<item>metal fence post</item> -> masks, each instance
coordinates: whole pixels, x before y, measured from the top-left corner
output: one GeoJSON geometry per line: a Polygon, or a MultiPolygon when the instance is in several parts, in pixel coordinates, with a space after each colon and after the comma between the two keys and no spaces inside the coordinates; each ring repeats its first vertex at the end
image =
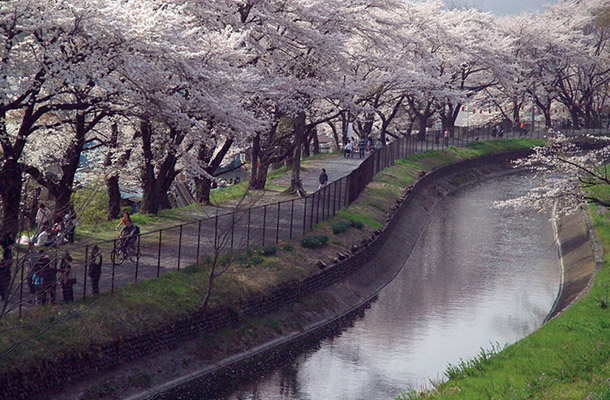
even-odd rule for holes
{"type": "Polygon", "coordinates": [[[218,241],[218,214],[217,212],[215,218],[214,237],[214,251],[217,251],[218,241]]]}
{"type": "Polygon", "coordinates": [[[158,278],[160,275],[160,264],[161,250],[162,238],[162,234],[163,230],[160,230],[159,232],[158,247],[158,259],[156,277],[158,278]]]}
{"type": "Polygon", "coordinates": [[[311,207],[310,218],[310,229],[314,228],[313,227],[313,220],[315,204],[316,192],[314,192],[311,197],[312,201],[311,207]]]}
{"type": "MultiPolygon", "coordinates": [[[[341,207],[342,189],[342,185],[343,179],[342,177],[339,181],[339,190],[338,205],[338,209],[342,208],[341,207]]],[[[335,201],[337,201],[337,197],[335,195],[335,201]]]]}
{"type": "Polygon", "coordinates": [[[318,195],[317,197],[316,212],[316,225],[319,221],[319,217],[320,205],[320,200],[321,194],[319,191],[315,193],[319,194],[318,195]]]}
{"type": "MultiPolygon", "coordinates": [[[[334,190],[333,199],[333,216],[336,215],[336,209],[337,191],[337,181],[336,181],[334,182],[333,183],[334,190]]],[[[340,180],[339,181],[340,183],[340,180]]]]}
{"type": "MultiPolygon", "coordinates": [[[[20,281],[21,279],[20,290],[19,300],[18,315],[20,319],[22,315],[23,294],[24,275],[25,265],[27,259],[25,256],[23,259],[23,265],[21,268],[21,272],[20,281]]],[[[17,258],[17,265],[19,265],[19,261],[17,258]]],[[[26,251],[26,255],[27,257],[27,253],[26,251]]]]}
{"type": "Polygon", "coordinates": [[[307,205],[307,198],[309,197],[305,197],[303,198],[304,202],[304,206],[303,223],[303,234],[305,233],[306,229],[307,205]]]}
{"type": "Polygon", "coordinates": [[[266,219],[267,209],[267,205],[264,205],[263,210],[263,225],[262,230],[263,228],[262,235],[262,246],[265,246],[265,242],[266,224],[266,219]]]}
{"type": "Polygon", "coordinates": [[[138,275],[139,267],[139,261],[140,249],[140,245],[141,235],[138,235],[137,242],[136,264],[134,283],[137,284],[138,275]]]}
{"type": "Polygon", "coordinates": [[[180,225],[179,230],[179,235],[178,252],[177,271],[181,270],[180,269],[181,257],[182,239],[183,229],[183,225],[180,225]]]}
{"type": "Polygon", "coordinates": [[[247,234],[246,247],[249,247],[250,232],[251,220],[251,208],[248,209],[247,228],[247,234]]]}
{"type": "Polygon", "coordinates": [[[291,211],[290,224],[289,239],[293,238],[292,237],[293,229],[294,208],[294,198],[291,202],[291,211]]]}
{"type": "Polygon", "coordinates": [[[83,284],[83,300],[87,299],[86,298],[87,275],[88,259],[88,253],[89,245],[85,246],[85,256],[84,265],[83,284]]]}
{"type": "Polygon", "coordinates": [[[111,293],[114,293],[114,289],[115,271],[115,257],[117,256],[116,247],[116,238],[113,242],[113,253],[115,256],[110,258],[112,258],[112,262],[111,281],[111,293]]]}
{"type": "Polygon", "coordinates": [[[277,216],[276,235],[276,244],[279,243],[279,236],[280,218],[280,210],[281,202],[278,202],[277,205],[278,205],[277,210],[277,216]]]}
{"type": "Polygon", "coordinates": [[[326,186],[323,188],[322,205],[322,220],[325,220],[325,216],[326,206],[325,208],[326,203],[326,199],[327,195],[326,186]]]}
{"type": "Polygon", "coordinates": [[[196,257],[195,264],[199,264],[200,248],[201,230],[201,225],[202,221],[200,220],[198,223],[198,235],[197,244],[196,257]]]}
{"type": "Polygon", "coordinates": [[[231,215],[231,234],[230,249],[233,250],[234,246],[234,237],[235,219],[235,213],[234,211],[231,215]]]}

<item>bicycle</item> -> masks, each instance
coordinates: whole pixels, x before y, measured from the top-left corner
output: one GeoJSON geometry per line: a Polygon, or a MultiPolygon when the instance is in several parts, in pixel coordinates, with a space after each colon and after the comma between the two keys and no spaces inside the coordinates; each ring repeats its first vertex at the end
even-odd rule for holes
{"type": "Polygon", "coordinates": [[[112,262],[116,265],[121,265],[128,258],[132,263],[136,263],[138,256],[138,249],[136,248],[136,244],[134,240],[128,240],[128,243],[123,247],[124,246],[115,247],[110,254],[112,262]]]}

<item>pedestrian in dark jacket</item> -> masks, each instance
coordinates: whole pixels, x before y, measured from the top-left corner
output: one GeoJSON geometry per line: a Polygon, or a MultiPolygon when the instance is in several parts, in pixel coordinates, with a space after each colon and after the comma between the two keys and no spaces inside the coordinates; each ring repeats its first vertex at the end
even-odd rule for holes
{"type": "Polygon", "coordinates": [[[57,270],[53,264],[48,257],[44,257],[45,264],[40,271],[39,276],[41,281],[40,288],[41,286],[40,300],[42,304],[46,304],[49,302],[54,305],[56,301],[56,296],[57,270]]]}
{"type": "Polygon", "coordinates": [[[319,183],[318,190],[319,190],[326,186],[328,182],[328,176],[325,169],[322,169],[319,178],[319,183]]]}
{"type": "Polygon", "coordinates": [[[58,270],[59,274],[59,281],[61,285],[62,290],[62,294],[64,303],[74,302],[73,286],[76,282],[71,264],[72,260],[70,254],[66,253],[60,261],[58,270]]]}
{"type": "Polygon", "coordinates": [[[101,276],[101,272],[103,260],[103,258],[98,246],[93,246],[91,253],[91,257],[89,265],[89,276],[91,280],[92,291],[94,295],[95,294],[99,293],[99,281],[101,276]]]}

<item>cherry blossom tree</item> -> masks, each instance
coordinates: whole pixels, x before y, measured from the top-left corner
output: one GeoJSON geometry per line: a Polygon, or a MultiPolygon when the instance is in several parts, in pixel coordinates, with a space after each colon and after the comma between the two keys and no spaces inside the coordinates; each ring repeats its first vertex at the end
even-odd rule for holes
{"type": "Polygon", "coordinates": [[[610,177],[605,166],[610,155],[610,147],[608,137],[594,137],[590,138],[598,144],[592,149],[583,151],[582,147],[571,138],[561,134],[556,134],[547,138],[546,145],[534,148],[533,154],[528,157],[515,162],[516,167],[531,169],[539,178],[540,185],[531,189],[528,193],[523,196],[498,203],[498,206],[519,208],[524,207],[533,207],[539,210],[546,210],[556,207],[557,215],[568,214],[574,211],[584,204],[589,203],[597,204],[606,209],[610,207],[610,199],[604,190],[592,191],[587,189],[610,185],[610,177]]]}
{"type": "MultiPolygon", "coordinates": [[[[21,195],[24,166],[24,157],[41,150],[28,145],[36,137],[63,124],[64,113],[75,113],[73,121],[81,125],[74,127],[82,133],[100,116],[87,118],[91,105],[86,101],[81,101],[74,95],[87,93],[93,81],[106,74],[112,63],[108,61],[107,54],[111,49],[103,48],[103,35],[95,11],[99,5],[96,1],[85,1],[75,4],[60,0],[53,0],[43,3],[28,0],[10,1],[4,1],[0,10],[0,40],[2,44],[0,52],[0,141],[3,156],[0,162],[0,196],[3,210],[2,231],[16,233],[21,195]]],[[[75,148],[68,149],[67,154],[82,146],[82,139],[76,139],[75,148]]],[[[64,170],[69,181],[71,172],[64,170]]],[[[68,156],[72,163],[75,157],[68,156]]]]}

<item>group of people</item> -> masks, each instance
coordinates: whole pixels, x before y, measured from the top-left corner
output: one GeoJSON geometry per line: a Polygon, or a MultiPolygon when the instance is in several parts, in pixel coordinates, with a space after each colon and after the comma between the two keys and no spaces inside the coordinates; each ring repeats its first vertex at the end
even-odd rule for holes
{"type": "Polygon", "coordinates": [[[37,246],[59,246],[65,243],[73,243],[76,226],[76,217],[74,211],[62,211],[56,214],[51,221],[50,215],[50,211],[43,203],[39,204],[35,220],[37,229],[31,241],[37,246]]]}
{"type": "MultiPolygon", "coordinates": [[[[73,287],[77,282],[75,273],[72,265],[73,257],[67,252],[58,260],[51,259],[44,249],[35,250],[31,243],[27,255],[25,259],[26,267],[27,284],[30,292],[34,296],[32,302],[36,304],[55,304],[57,300],[57,287],[61,287],[63,302],[65,303],[74,302],[74,292],[73,287]]],[[[98,246],[93,246],[88,264],[88,274],[91,281],[92,291],[94,294],[99,293],[99,281],[101,276],[102,262],[103,262],[102,255],[98,246]]]]}
{"type": "MultiPolygon", "coordinates": [[[[37,247],[38,240],[31,240],[25,256],[20,261],[18,265],[25,269],[25,283],[33,296],[31,300],[32,304],[55,304],[57,300],[57,287],[61,289],[64,304],[74,301],[74,293],[73,286],[78,282],[72,265],[73,259],[69,252],[64,252],[60,258],[50,257],[45,247],[37,247]]],[[[4,301],[8,299],[11,293],[11,287],[18,288],[18,268],[14,269],[13,251],[16,241],[13,233],[8,233],[1,239],[2,253],[2,258],[0,262],[0,298],[4,301]]],[[[99,247],[95,244],[92,248],[88,258],[87,267],[87,273],[90,279],[93,294],[99,293],[99,284],[102,271],[103,257],[99,247]]],[[[123,225],[119,236],[118,249],[124,251],[137,240],[139,229],[132,221],[129,213],[125,212],[123,218],[115,228],[119,229],[123,225]]],[[[48,209],[41,203],[37,219],[38,227],[35,236],[39,238],[48,223],[48,209]]],[[[57,231],[61,233],[66,233],[66,227],[63,223],[69,221],[62,212],[61,219],[57,218],[54,223],[62,226],[57,231]]],[[[73,239],[73,231],[71,235],[69,240],[73,239]]]]}
{"type": "Polygon", "coordinates": [[[372,154],[376,151],[380,150],[383,145],[380,139],[377,139],[374,146],[372,136],[368,135],[357,141],[354,138],[348,139],[345,145],[343,150],[344,158],[354,158],[355,153],[357,152],[360,159],[364,158],[367,153],[372,154]]]}
{"type": "Polygon", "coordinates": [[[217,180],[212,181],[211,188],[224,188],[240,183],[241,180],[239,176],[234,177],[236,178],[230,178],[227,180],[223,179],[217,180]]]}

